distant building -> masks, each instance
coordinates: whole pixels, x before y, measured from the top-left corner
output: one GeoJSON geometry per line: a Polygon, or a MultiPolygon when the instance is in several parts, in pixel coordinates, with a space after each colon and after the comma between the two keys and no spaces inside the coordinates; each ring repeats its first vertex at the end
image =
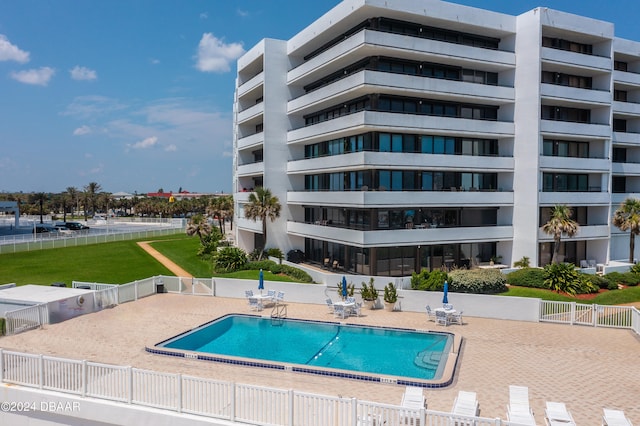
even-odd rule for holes
{"type": "Polygon", "coordinates": [[[627,196],[640,197],[640,42],[615,37],[614,24],[541,7],[516,16],[435,0],[403,1],[345,0],[288,41],[264,39],[239,59],[234,109],[234,188],[237,244],[250,252],[261,243],[262,225],[244,218],[243,209],[249,198],[248,188],[267,186],[283,205],[281,217],[268,225],[268,247],[304,250],[309,261],[324,264],[327,258],[349,273],[404,276],[423,269],[484,264],[499,255],[507,266],[527,255],[534,266],[550,263],[554,242],[540,229],[556,203],[571,206],[581,231],[573,238],[563,238],[560,249],[563,260],[578,264],[587,259],[600,263],[627,258],[628,235],[609,225],[614,210],[627,196]]]}

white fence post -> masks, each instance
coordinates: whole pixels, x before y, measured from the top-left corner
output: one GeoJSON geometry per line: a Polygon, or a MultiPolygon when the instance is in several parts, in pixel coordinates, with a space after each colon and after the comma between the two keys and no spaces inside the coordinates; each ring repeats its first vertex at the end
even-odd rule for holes
{"type": "Polygon", "coordinates": [[[182,412],[183,404],[182,380],[182,374],[178,373],[177,376],[177,384],[178,390],[177,388],[178,397],[178,401],[177,410],[180,414],[182,412]]]}
{"type": "Polygon", "coordinates": [[[130,365],[128,368],[127,366],[128,384],[128,403],[132,405],[133,395],[133,389],[134,385],[133,380],[133,375],[132,368],[130,365]]]}
{"type": "Polygon", "coordinates": [[[4,379],[4,355],[3,350],[4,349],[0,348],[0,383],[3,383],[4,379]]]}
{"type": "Polygon", "coordinates": [[[570,324],[573,325],[575,324],[576,314],[576,302],[571,302],[571,305],[570,324]]]}
{"type": "Polygon", "coordinates": [[[86,397],[88,384],[87,369],[87,361],[83,359],[82,364],[82,397],[86,397]]]}
{"type": "MultiPolygon", "coordinates": [[[[355,425],[358,423],[357,408],[357,400],[354,396],[352,399],[351,397],[351,402],[352,420],[351,424],[355,425]]],[[[425,423],[420,423],[423,424],[425,423]]]]}
{"type": "Polygon", "coordinates": [[[44,359],[42,354],[40,354],[39,357],[38,361],[39,379],[39,388],[43,390],[44,384],[44,359]]]}
{"type": "Polygon", "coordinates": [[[236,407],[236,385],[234,381],[231,386],[231,390],[230,413],[230,421],[235,421],[236,407]]]}
{"type": "Polygon", "coordinates": [[[289,410],[288,411],[288,422],[289,426],[293,426],[294,424],[294,390],[290,389],[288,393],[288,406],[289,410]]]}

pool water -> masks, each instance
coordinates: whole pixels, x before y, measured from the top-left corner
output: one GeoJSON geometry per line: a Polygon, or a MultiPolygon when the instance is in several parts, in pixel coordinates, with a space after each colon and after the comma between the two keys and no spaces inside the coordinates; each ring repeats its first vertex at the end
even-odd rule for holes
{"type": "Polygon", "coordinates": [[[366,327],[342,324],[288,319],[275,321],[268,318],[240,315],[229,315],[164,342],[156,346],[167,348],[253,359],[266,360],[307,366],[345,370],[382,375],[407,377],[423,380],[440,379],[452,342],[452,334],[376,327],[366,327]]]}

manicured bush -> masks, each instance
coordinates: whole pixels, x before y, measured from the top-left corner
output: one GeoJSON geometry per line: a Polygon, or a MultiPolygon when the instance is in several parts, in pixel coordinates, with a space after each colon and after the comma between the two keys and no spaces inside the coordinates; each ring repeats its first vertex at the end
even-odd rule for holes
{"type": "Polygon", "coordinates": [[[573,264],[567,263],[556,263],[545,266],[544,270],[545,284],[547,284],[548,288],[559,293],[562,292],[570,295],[574,295],[578,293],[588,293],[594,290],[597,291],[597,287],[589,281],[585,274],[580,273],[573,264]]]}
{"type": "Polygon", "coordinates": [[[5,318],[0,317],[0,336],[5,335],[5,318]]]}
{"type": "Polygon", "coordinates": [[[419,273],[412,273],[411,284],[412,289],[420,290],[433,291],[442,291],[444,287],[444,282],[448,280],[448,276],[446,272],[439,270],[435,270],[430,272],[427,270],[423,270],[419,273]]]}
{"type": "MultiPolygon", "coordinates": [[[[585,274],[585,278],[589,280],[590,282],[596,286],[601,289],[612,289],[610,288],[612,284],[606,277],[594,274],[593,275],[589,274],[585,274]]],[[[614,283],[613,285],[617,290],[617,284],[614,283]]]]}
{"type": "MultiPolygon", "coordinates": [[[[284,273],[286,275],[299,282],[304,283],[309,283],[314,282],[312,278],[309,274],[302,270],[288,265],[276,265],[276,267],[280,267],[281,271],[280,273],[284,273]]],[[[271,272],[276,273],[272,270],[271,272]]]]}
{"type": "Polygon", "coordinates": [[[270,257],[273,257],[279,259],[281,262],[284,257],[284,255],[282,251],[278,248],[270,248],[266,250],[266,254],[270,257]]]}
{"type": "Polygon", "coordinates": [[[526,256],[523,256],[520,260],[513,263],[514,268],[515,267],[524,268],[529,268],[530,264],[530,258],[526,256]]]}
{"type": "Polygon", "coordinates": [[[255,261],[254,259],[254,261],[247,262],[243,269],[250,270],[259,270],[261,269],[266,271],[270,271],[274,273],[280,273],[278,272],[274,272],[272,269],[278,265],[273,261],[269,260],[255,261]]]}
{"type": "Polygon", "coordinates": [[[543,269],[537,268],[522,268],[522,269],[508,273],[506,277],[507,283],[517,286],[536,288],[548,288],[544,282],[543,269]]]}
{"type": "Polygon", "coordinates": [[[621,272],[612,272],[605,275],[608,280],[616,284],[621,284],[629,286],[636,286],[640,281],[640,275],[632,272],[619,273],[621,272]]]}
{"type": "Polygon", "coordinates": [[[505,275],[498,270],[494,269],[478,269],[468,270],[460,269],[449,272],[449,290],[452,292],[480,294],[494,294],[507,291],[505,275]]]}

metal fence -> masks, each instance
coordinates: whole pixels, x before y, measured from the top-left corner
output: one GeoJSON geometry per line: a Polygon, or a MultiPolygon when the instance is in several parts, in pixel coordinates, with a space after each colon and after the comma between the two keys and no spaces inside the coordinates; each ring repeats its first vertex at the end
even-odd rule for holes
{"type": "Polygon", "coordinates": [[[636,308],[632,306],[614,306],[591,304],[582,304],[574,302],[567,302],[549,301],[541,300],[540,305],[539,320],[542,322],[550,322],[577,325],[584,325],[598,327],[627,328],[634,330],[636,334],[640,334],[640,311],[636,308]]]}
{"type": "Polygon", "coordinates": [[[509,425],[510,423],[497,418],[456,416],[451,413],[357,400],[353,398],[330,396],[208,379],[178,374],[165,373],[128,367],[9,351],[0,349],[0,382],[135,405],[151,407],[221,419],[259,425],[325,426],[396,425],[400,424],[442,426],[455,424],[464,425],[490,426],[509,425]]]}

